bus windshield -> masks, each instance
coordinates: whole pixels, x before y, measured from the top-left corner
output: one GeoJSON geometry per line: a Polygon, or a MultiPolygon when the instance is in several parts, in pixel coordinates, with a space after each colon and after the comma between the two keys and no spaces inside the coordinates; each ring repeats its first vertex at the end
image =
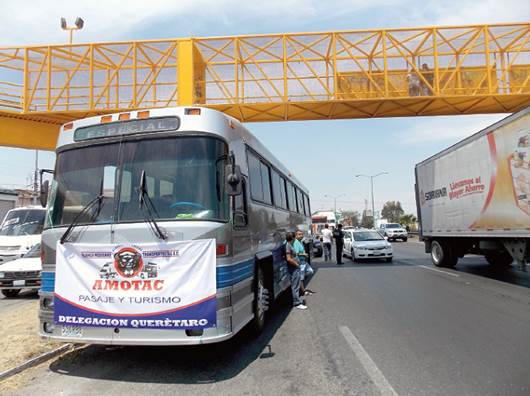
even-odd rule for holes
{"type": "Polygon", "coordinates": [[[45,214],[45,209],[19,209],[15,210],[9,211],[5,218],[0,230],[0,236],[11,236],[34,235],[42,233],[45,214]]]}
{"type": "Polygon", "coordinates": [[[148,195],[156,210],[154,216],[156,220],[205,220],[228,221],[228,201],[224,189],[224,167],[226,163],[227,145],[219,139],[208,137],[172,137],[164,138],[128,141],[81,147],[59,153],[57,159],[55,184],[52,190],[50,210],[46,226],[68,225],[87,203],[99,195],[104,197],[98,211],[89,211],[79,223],[144,222],[144,214],[139,205],[139,187],[142,172],[145,172],[148,195]]]}

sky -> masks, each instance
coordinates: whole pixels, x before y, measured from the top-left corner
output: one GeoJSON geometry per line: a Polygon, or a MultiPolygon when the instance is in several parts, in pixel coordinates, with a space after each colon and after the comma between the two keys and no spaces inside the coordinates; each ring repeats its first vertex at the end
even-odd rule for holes
{"type": "MultiPolygon", "coordinates": [[[[78,15],[85,20],[85,27],[74,35],[74,42],[112,41],[270,33],[307,32],[372,28],[387,28],[513,22],[526,22],[524,18],[530,16],[530,2],[526,0],[483,1],[379,0],[366,1],[352,0],[270,0],[266,2],[231,0],[204,0],[184,1],[178,0],[122,1],[108,0],[74,1],[0,0],[0,46],[66,43],[67,34],[60,29],[59,20],[64,16],[71,26],[78,15]]],[[[355,178],[356,174],[374,174],[385,171],[390,173],[375,179],[374,190],[376,212],[388,200],[399,200],[407,213],[415,213],[414,188],[414,165],[426,158],[506,116],[502,114],[487,115],[319,121],[299,121],[268,123],[248,123],[248,127],[270,150],[309,189],[313,210],[334,208],[333,196],[338,196],[337,208],[363,211],[366,199],[370,202],[369,179],[355,178]]],[[[22,188],[30,183],[29,176],[34,170],[35,151],[11,148],[0,148],[0,188],[22,188]]],[[[40,151],[39,168],[53,168],[55,157],[53,153],[40,151]]]]}

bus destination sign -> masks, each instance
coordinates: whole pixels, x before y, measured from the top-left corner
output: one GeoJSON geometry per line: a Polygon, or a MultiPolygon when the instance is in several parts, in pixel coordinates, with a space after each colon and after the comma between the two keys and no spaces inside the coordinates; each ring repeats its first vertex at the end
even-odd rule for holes
{"type": "Polygon", "coordinates": [[[82,141],[117,136],[137,134],[177,130],[180,125],[180,121],[178,117],[172,117],[163,117],[144,119],[140,119],[114,122],[110,123],[93,125],[76,129],[74,136],[74,141],[82,141]]]}

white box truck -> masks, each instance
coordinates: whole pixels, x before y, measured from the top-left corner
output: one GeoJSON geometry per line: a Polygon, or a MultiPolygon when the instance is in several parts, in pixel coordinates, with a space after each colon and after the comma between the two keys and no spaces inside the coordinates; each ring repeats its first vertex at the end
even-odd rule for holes
{"type": "Polygon", "coordinates": [[[459,259],[467,254],[482,254],[491,265],[508,266],[515,260],[521,270],[526,270],[526,262],[530,252],[529,244],[530,238],[530,107],[517,112],[416,165],[416,197],[420,227],[420,238],[425,244],[425,251],[430,254],[435,266],[454,267],[459,259]]]}

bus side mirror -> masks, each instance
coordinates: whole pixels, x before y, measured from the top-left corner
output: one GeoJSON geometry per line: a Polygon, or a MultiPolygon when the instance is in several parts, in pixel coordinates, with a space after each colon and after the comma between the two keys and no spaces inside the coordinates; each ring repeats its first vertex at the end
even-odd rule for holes
{"type": "Polygon", "coordinates": [[[225,186],[228,196],[237,196],[242,194],[242,177],[240,167],[236,165],[228,164],[225,168],[225,186]]]}
{"type": "Polygon", "coordinates": [[[40,195],[39,199],[42,207],[46,207],[47,202],[48,198],[49,186],[49,181],[47,180],[45,180],[42,184],[41,186],[40,195]]]}
{"type": "Polygon", "coordinates": [[[46,207],[47,202],[48,198],[49,186],[49,181],[47,180],[43,182],[43,174],[46,173],[51,174],[49,175],[54,175],[54,171],[49,169],[40,169],[39,174],[39,183],[41,187],[40,192],[39,200],[41,204],[42,207],[46,207]]]}

